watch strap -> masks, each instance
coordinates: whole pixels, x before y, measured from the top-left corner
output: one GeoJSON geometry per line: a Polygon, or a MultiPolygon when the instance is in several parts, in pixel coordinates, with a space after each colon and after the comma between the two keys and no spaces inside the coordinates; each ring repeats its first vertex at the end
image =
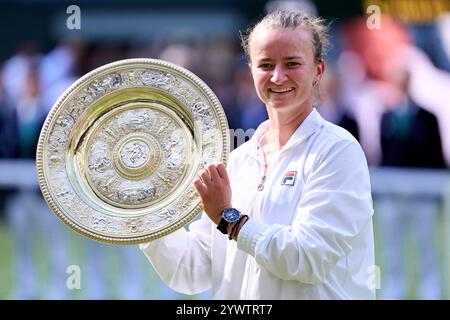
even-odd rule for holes
{"type": "Polygon", "coordinates": [[[220,232],[224,234],[228,234],[227,230],[228,228],[229,222],[228,222],[222,217],[217,227],[217,228],[220,232]]]}
{"type": "Polygon", "coordinates": [[[244,223],[249,219],[249,216],[244,214],[245,215],[241,215],[241,216],[237,222],[233,225],[229,234],[229,240],[232,240],[236,235],[237,230],[241,228],[244,223]],[[245,222],[242,222],[243,220],[245,222]],[[241,224],[242,223],[242,226],[241,224]]]}

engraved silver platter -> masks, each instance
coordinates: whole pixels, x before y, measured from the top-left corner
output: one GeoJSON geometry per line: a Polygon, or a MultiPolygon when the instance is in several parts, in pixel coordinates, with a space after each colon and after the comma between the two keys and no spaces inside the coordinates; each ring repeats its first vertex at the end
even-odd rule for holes
{"type": "Polygon", "coordinates": [[[48,115],[40,135],[37,151],[37,168],[39,184],[45,199],[55,214],[65,223],[80,234],[98,241],[114,244],[133,244],[147,242],[164,236],[182,227],[194,219],[201,210],[200,199],[192,183],[198,171],[207,163],[218,161],[226,163],[230,144],[226,117],[218,99],[205,83],[188,70],[162,60],[148,59],[130,59],[112,63],[91,71],[73,84],[57,101],[48,115]]]}

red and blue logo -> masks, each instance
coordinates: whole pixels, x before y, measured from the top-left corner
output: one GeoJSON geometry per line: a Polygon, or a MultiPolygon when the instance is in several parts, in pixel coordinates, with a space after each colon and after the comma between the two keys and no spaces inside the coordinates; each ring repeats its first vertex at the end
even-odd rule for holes
{"type": "Polygon", "coordinates": [[[286,171],[282,179],[281,185],[283,185],[294,186],[296,178],[297,171],[286,171]]]}

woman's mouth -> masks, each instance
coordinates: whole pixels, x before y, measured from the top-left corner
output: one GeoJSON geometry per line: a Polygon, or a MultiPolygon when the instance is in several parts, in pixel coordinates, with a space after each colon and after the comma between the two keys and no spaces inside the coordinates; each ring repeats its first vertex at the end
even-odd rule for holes
{"type": "Polygon", "coordinates": [[[293,91],[294,89],[293,87],[290,87],[286,88],[269,88],[269,92],[276,93],[285,93],[293,91]]]}

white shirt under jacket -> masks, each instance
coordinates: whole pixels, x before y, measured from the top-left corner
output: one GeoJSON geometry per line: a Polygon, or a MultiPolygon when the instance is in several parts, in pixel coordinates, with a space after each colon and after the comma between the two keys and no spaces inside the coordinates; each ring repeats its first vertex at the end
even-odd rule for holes
{"type": "Polygon", "coordinates": [[[251,139],[231,153],[227,169],[230,177],[233,192],[232,206],[251,217],[240,231],[237,242],[228,240],[227,236],[220,233],[204,212],[201,218],[190,225],[189,232],[183,228],[165,237],[146,244],[141,243],[140,247],[165,283],[174,290],[186,294],[196,294],[212,288],[214,299],[374,299],[374,248],[372,218],[373,211],[369,175],[365,157],[357,141],[346,130],[325,121],[314,108],[280,152],[266,180],[264,189],[258,192],[257,187],[263,174],[263,158],[258,142],[269,122],[261,124],[251,139]],[[282,180],[287,171],[296,171],[295,185],[282,185],[282,180]]]}

